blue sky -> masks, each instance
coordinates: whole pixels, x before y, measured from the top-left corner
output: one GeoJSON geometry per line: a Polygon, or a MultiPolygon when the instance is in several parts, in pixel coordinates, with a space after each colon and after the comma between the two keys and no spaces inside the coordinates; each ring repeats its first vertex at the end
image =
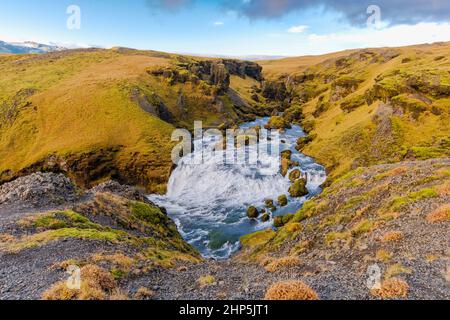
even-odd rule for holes
{"type": "Polygon", "coordinates": [[[407,0],[412,7],[405,9],[391,4],[396,1],[379,0],[381,12],[380,29],[367,28],[366,21],[371,14],[367,14],[367,5],[359,1],[341,0],[338,6],[333,1],[269,0],[236,0],[232,3],[227,0],[90,0],[17,0],[0,2],[0,40],[13,41],[32,41],[70,45],[111,47],[120,46],[184,53],[236,55],[281,55],[288,56],[323,53],[352,48],[365,47],[395,46],[438,41],[450,41],[450,19],[442,13],[450,1],[427,1],[432,8],[420,15],[415,13],[414,2],[419,6],[424,5],[424,0],[407,0]],[[70,30],[65,26],[69,16],[66,12],[68,5],[78,5],[81,10],[81,30],[70,30]]]}

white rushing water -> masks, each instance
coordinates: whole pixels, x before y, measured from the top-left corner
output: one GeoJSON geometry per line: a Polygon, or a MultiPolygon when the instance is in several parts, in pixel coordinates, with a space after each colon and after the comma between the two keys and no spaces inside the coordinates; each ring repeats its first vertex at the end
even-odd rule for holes
{"type": "MultiPolygon", "coordinates": [[[[279,153],[261,156],[255,164],[228,164],[223,161],[224,157],[228,151],[203,154],[203,162],[199,164],[190,164],[191,157],[202,150],[198,145],[202,143],[197,140],[194,154],[187,156],[181,160],[171,176],[168,185],[168,193],[164,196],[150,194],[149,199],[159,205],[166,208],[170,217],[175,221],[183,237],[194,246],[206,257],[219,259],[228,257],[239,248],[239,238],[244,235],[267,228],[273,225],[271,221],[265,223],[247,218],[246,213],[247,208],[251,205],[263,208],[265,199],[276,199],[280,194],[287,194],[291,183],[287,177],[283,177],[279,172],[279,153]]],[[[298,169],[307,174],[309,195],[303,198],[289,199],[289,205],[274,212],[273,216],[296,212],[308,198],[321,192],[320,186],[326,179],[325,169],[310,158],[296,151],[295,146],[298,138],[305,135],[299,126],[295,126],[280,135],[280,151],[289,150],[293,151],[292,160],[300,162],[300,166],[291,170],[298,169]]],[[[263,127],[269,119],[265,118],[246,124],[240,127],[246,129],[259,125],[263,127]]],[[[207,140],[206,145],[216,143],[207,140]]]]}

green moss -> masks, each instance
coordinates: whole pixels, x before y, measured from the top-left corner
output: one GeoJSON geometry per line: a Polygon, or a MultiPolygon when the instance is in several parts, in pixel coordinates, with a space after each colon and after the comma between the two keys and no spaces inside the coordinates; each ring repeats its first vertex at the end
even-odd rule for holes
{"type": "Polygon", "coordinates": [[[283,117],[279,116],[272,116],[265,127],[267,129],[274,129],[283,130],[291,127],[290,126],[290,125],[283,117]]]}
{"type": "Polygon", "coordinates": [[[295,222],[300,222],[305,220],[315,215],[316,211],[316,203],[312,200],[307,200],[303,205],[301,209],[294,215],[293,220],[295,222]]]}
{"type": "Polygon", "coordinates": [[[337,213],[328,216],[324,218],[321,224],[321,226],[322,228],[330,226],[334,226],[347,223],[351,221],[352,219],[352,215],[346,214],[337,213]]]}
{"type": "Polygon", "coordinates": [[[430,198],[438,197],[438,194],[434,189],[428,188],[415,192],[413,192],[404,197],[396,197],[391,201],[390,208],[394,211],[398,211],[404,206],[411,203],[430,198]]]}
{"type": "Polygon", "coordinates": [[[350,198],[344,205],[341,210],[348,210],[352,209],[360,204],[367,199],[366,198],[365,196],[357,196],[350,198]]]}
{"type": "Polygon", "coordinates": [[[113,243],[118,243],[121,241],[128,242],[131,240],[126,233],[114,230],[98,230],[88,229],[66,228],[55,230],[50,230],[25,237],[15,242],[4,244],[6,245],[0,247],[0,249],[4,249],[8,251],[19,251],[30,248],[41,246],[53,241],[70,238],[86,240],[90,240],[107,241],[113,243]]]}
{"type": "Polygon", "coordinates": [[[125,271],[119,268],[112,268],[110,272],[116,280],[120,280],[128,275],[128,272],[125,271]]]}
{"type": "Polygon", "coordinates": [[[412,113],[415,119],[416,118],[417,119],[420,115],[422,113],[428,110],[429,109],[428,105],[424,102],[420,100],[415,99],[406,94],[402,94],[392,98],[392,103],[396,106],[398,106],[402,108],[406,111],[412,113]]]}
{"type": "Polygon", "coordinates": [[[420,160],[425,160],[429,159],[446,157],[450,156],[450,150],[449,148],[439,147],[411,147],[411,149],[410,149],[413,153],[415,158],[419,159],[420,160]]]}
{"type": "Polygon", "coordinates": [[[243,247],[246,248],[254,248],[265,244],[272,240],[276,235],[276,232],[271,229],[266,229],[268,230],[265,230],[254,233],[241,237],[240,241],[243,247]]]}
{"type": "Polygon", "coordinates": [[[342,102],[340,106],[343,111],[347,112],[351,112],[364,105],[365,103],[366,105],[366,99],[364,95],[359,95],[346,99],[346,100],[342,102]]]}
{"type": "Polygon", "coordinates": [[[29,218],[21,222],[26,226],[27,225],[35,228],[47,230],[55,230],[65,228],[94,229],[100,229],[101,227],[80,214],[71,210],[64,211],[58,211],[45,214],[34,217],[29,218]]]}
{"type": "Polygon", "coordinates": [[[360,236],[364,234],[372,231],[375,226],[375,223],[372,221],[366,219],[362,221],[361,221],[354,226],[351,230],[351,234],[356,237],[360,236]]]}
{"type": "Polygon", "coordinates": [[[293,183],[289,189],[290,196],[295,198],[297,197],[301,197],[307,195],[309,192],[306,186],[307,185],[307,181],[304,179],[298,179],[293,183]]]}
{"type": "Polygon", "coordinates": [[[346,240],[350,238],[351,238],[351,234],[348,232],[331,232],[325,235],[325,241],[328,246],[337,240],[346,240]]]}
{"type": "Polygon", "coordinates": [[[130,203],[133,216],[140,220],[153,225],[157,225],[166,220],[166,216],[162,213],[160,209],[154,206],[141,202],[134,201],[130,203]]]}

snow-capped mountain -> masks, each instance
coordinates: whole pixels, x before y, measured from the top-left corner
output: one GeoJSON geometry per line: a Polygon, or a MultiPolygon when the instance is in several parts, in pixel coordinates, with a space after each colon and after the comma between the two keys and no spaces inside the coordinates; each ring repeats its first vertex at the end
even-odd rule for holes
{"type": "Polygon", "coordinates": [[[45,53],[64,50],[66,48],[55,45],[42,44],[30,41],[26,42],[8,42],[0,41],[0,53],[19,54],[35,53],[36,54],[45,53]]]}

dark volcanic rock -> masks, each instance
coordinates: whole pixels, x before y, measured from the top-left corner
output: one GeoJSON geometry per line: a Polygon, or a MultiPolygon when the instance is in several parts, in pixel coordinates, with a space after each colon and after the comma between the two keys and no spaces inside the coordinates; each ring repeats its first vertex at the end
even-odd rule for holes
{"type": "Polygon", "coordinates": [[[29,176],[18,178],[17,180],[4,184],[0,188],[0,206],[13,204],[17,206],[22,205],[32,207],[44,207],[58,205],[76,200],[79,196],[79,191],[73,182],[62,174],[44,173],[35,173],[29,176]]]}

